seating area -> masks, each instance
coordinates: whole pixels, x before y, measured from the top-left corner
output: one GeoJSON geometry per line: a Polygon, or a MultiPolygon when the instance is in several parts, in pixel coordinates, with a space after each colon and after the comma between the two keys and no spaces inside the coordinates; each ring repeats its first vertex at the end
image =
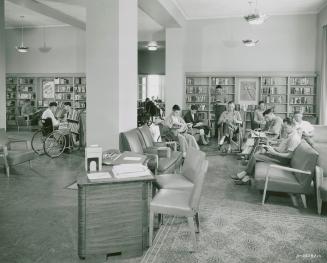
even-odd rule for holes
{"type": "Polygon", "coordinates": [[[267,263],[327,263],[327,0],[288,1],[276,0],[72,0],[0,0],[0,263],[267,263]]]}

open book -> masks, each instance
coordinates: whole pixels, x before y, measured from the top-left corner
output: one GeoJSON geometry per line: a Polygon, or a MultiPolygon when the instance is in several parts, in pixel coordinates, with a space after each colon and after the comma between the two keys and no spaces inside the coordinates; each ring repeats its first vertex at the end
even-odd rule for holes
{"type": "Polygon", "coordinates": [[[151,175],[151,173],[149,169],[145,166],[141,164],[121,164],[113,167],[112,171],[115,177],[118,178],[138,177],[146,176],[151,175]]]}

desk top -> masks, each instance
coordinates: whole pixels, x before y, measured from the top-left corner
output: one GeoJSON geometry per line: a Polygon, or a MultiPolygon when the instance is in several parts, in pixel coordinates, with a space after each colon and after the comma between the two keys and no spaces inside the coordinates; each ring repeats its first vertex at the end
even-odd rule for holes
{"type": "MultiPolygon", "coordinates": [[[[89,180],[87,176],[87,173],[85,172],[78,177],[77,182],[78,185],[86,185],[105,184],[123,183],[134,182],[149,181],[153,181],[156,179],[153,175],[150,170],[151,175],[142,176],[138,177],[116,178],[113,173],[112,170],[113,166],[107,166],[103,165],[102,168],[101,172],[109,172],[111,176],[111,178],[95,180],[89,180]]],[[[130,152],[124,152],[119,159],[115,164],[132,163],[136,163],[134,162],[127,161],[123,162],[123,158],[126,157],[138,157],[142,156],[142,159],[137,162],[138,163],[144,163],[147,157],[139,154],[137,154],[130,152]]]]}

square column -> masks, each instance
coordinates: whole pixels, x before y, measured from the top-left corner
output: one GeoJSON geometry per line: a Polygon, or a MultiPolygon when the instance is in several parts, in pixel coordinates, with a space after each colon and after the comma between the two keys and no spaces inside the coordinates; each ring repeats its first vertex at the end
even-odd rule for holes
{"type": "Polygon", "coordinates": [[[184,74],[185,76],[184,67],[184,29],[180,28],[167,28],[166,31],[166,70],[165,91],[165,95],[166,115],[170,114],[173,105],[177,104],[182,108],[184,104],[184,74]]]}
{"type": "Polygon", "coordinates": [[[5,23],[4,4],[4,0],[0,0],[0,129],[2,128],[6,128],[6,64],[5,45],[5,23]]]}
{"type": "Polygon", "coordinates": [[[99,0],[95,1],[87,0],[86,48],[86,74],[88,87],[87,92],[86,136],[87,140],[87,145],[98,144],[104,148],[102,149],[118,148],[119,144],[119,133],[123,131],[137,127],[137,19],[137,0],[99,0]]]}

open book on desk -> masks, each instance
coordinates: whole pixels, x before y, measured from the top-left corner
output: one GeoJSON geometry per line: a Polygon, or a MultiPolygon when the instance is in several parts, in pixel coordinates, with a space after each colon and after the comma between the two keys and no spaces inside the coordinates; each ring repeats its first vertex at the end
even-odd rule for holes
{"type": "Polygon", "coordinates": [[[117,165],[112,168],[112,172],[115,178],[120,178],[139,177],[151,175],[151,173],[149,169],[145,166],[141,164],[119,164],[121,165],[117,165]]]}

